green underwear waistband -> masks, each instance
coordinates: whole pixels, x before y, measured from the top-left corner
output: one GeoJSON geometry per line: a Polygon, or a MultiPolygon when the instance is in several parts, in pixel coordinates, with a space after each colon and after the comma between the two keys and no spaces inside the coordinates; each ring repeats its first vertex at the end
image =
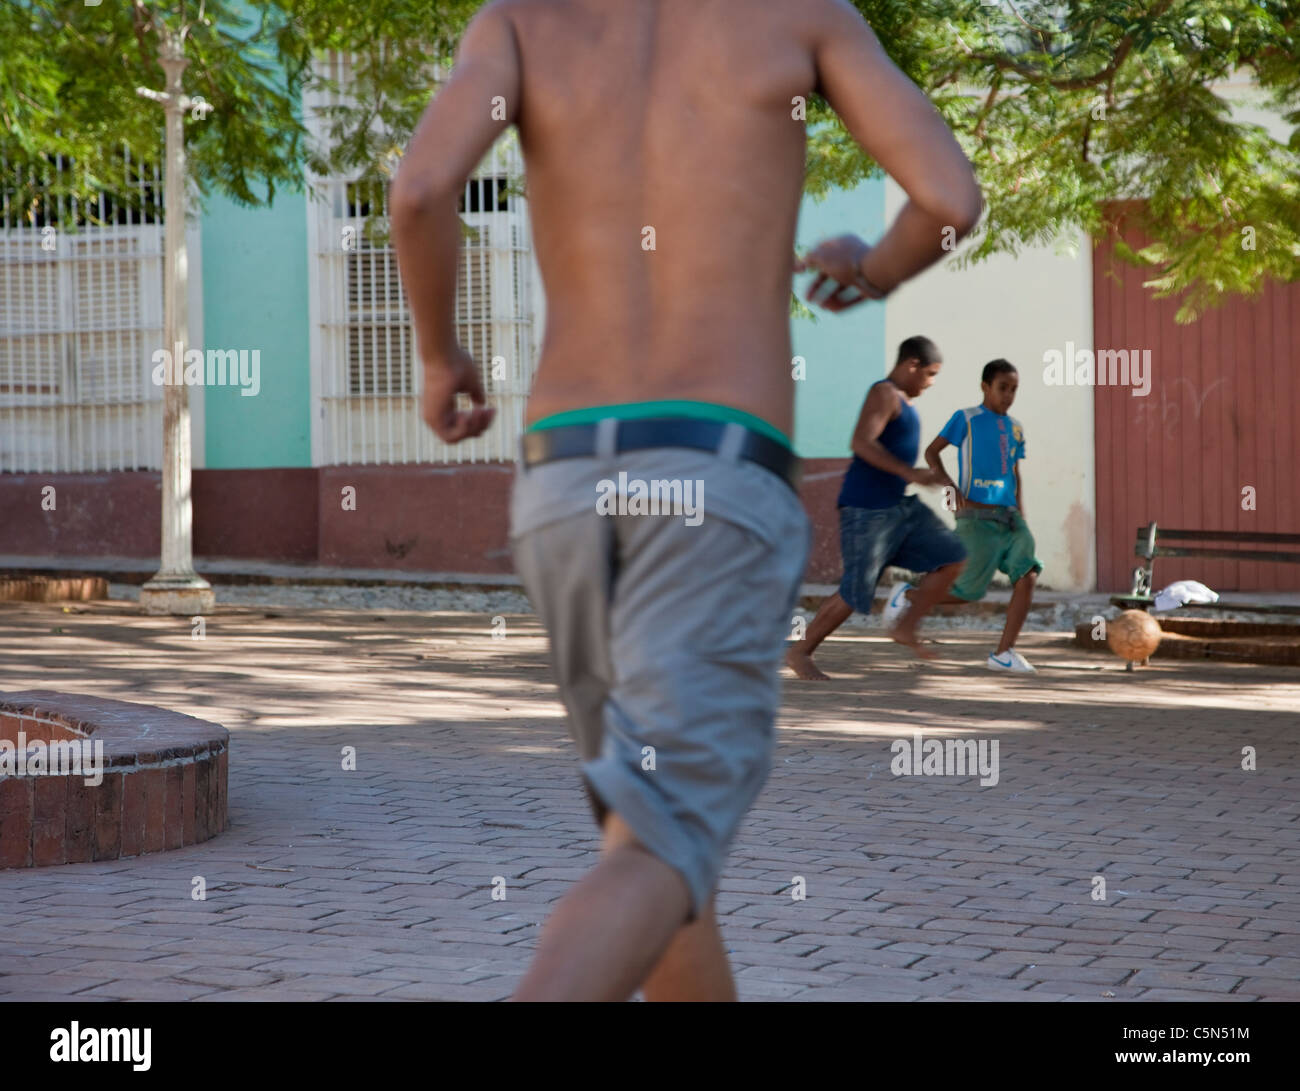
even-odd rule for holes
{"type": "Polygon", "coordinates": [[[535,422],[525,430],[530,432],[568,425],[593,423],[606,418],[633,419],[668,416],[687,417],[730,423],[738,423],[770,438],[788,449],[793,449],[789,438],[772,424],[746,411],[709,402],[684,400],[662,400],[589,407],[553,414],[535,422]]]}

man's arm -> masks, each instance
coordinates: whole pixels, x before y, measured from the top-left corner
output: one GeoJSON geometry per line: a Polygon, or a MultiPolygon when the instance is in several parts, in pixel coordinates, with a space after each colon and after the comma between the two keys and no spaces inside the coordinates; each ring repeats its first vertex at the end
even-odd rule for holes
{"type": "Polygon", "coordinates": [[[1014,466],[1016,485],[1016,504],[1022,515],[1024,515],[1023,494],[1023,489],[1022,480],[1020,472],[1020,460],[1017,460],[1014,466]]]}
{"type": "MultiPolygon", "coordinates": [[[[866,298],[879,297],[934,263],[951,248],[951,242],[966,236],[975,227],[982,209],[982,198],[969,161],[929,100],[888,58],[873,32],[847,0],[830,0],[823,7],[815,51],[820,90],[857,142],[903,189],[909,199],[890,228],[873,248],[856,239],[856,247],[839,247],[824,264],[814,259],[816,251],[804,260],[830,278],[858,288],[866,298]]],[[[844,309],[842,302],[827,309],[844,309]]]]}
{"type": "Polygon", "coordinates": [[[851,441],[851,448],[854,454],[878,469],[898,476],[911,483],[926,485],[934,483],[935,477],[933,471],[920,470],[903,462],[890,453],[879,441],[879,437],[889,422],[898,413],[898,395],[889,388],[888,384],[878,383],[872,387],[864,404],[851,441]]]}
{"type": "Polygon", "coordinates": [[[520,64],[512,25],[494,4],[473,18],[462,39],[452,77],[434,97],[416,129],[389,192],[393,240],[405,292],[409,300],[425,375],[424,417],[443,439],[453,443],[486,430],[494,411],[482,408],[484,399],[475,364],[457,344],[453,319],[461,228],[456,204],[469,176],[505,128],[518,116],[520,89],[520,64]],[[469,413],[455,412],[456,393],[468,393],[477,407],[469,413]]]}
{"type": "Polygon", "coordinates": [[[964,503],[964,498],[959,488],[947,472],[941,457],[941,451],[952,444],[941,435],[935,438],[926,449],[924,457],[926,463],[938,476],[935,483],[945,488],[952,488],[954,495],[954,511],[961,510],[964,503]]]}

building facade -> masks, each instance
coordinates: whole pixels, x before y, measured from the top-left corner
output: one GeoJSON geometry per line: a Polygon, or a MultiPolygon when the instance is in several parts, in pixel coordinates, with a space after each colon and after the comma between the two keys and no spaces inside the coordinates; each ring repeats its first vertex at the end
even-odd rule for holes
{"type": "MultiPolygon", "coordinates": [[[[346,178],[312,178],[310,192],[280,194],[271,208],[250,210],[214,196],[189,230],[191,343],[208,355],[206,382],[190,389],[194,428],[194,546],[199,573],[206,557],[493,576],[511,572],[506,517],[515,449],[545,323],[545,298],[533,256],[518,150],[509,136],[490,153],[465,189],[457,322],[462,342],[480,363],[498,419],[487,435],[450,449],[419,420],[419,361],[391,245],[366,230],[385,197],[346,178]]],[[[839,575],[836,497],[857,415],[869,385],[889,371],[898,342],[920,332],[936,340],[946,360],[939,382],[918,402],[926,443],[956,408],[978,403],[981,366],[997,356],[1013,361],[1022,375],[1014,414],[1026,427],[1025,507],[1043,565],[1042,587],[1078,591],[1127,587],[1135,527],[1151,520],[1185,528],[1300,530],[1297,367],[1300,362],[1300,287],[1271,285],[1258,301],[1233,303],[1189,328],[1173,323],[1175,304],[1151,300],[1140,271],[1115,262],[1108,247],[1080,237],[964,269],[938,265],[880,303],[793,322],[797,447],[806,462],[804,499],[816,529],[808,580],[833,583],[839,575]],[[1133,354],[1125,383],[1086,382],[1079,360],[1133,354]]],[[[151,218],[68,232],[9,218],[0,223],[0,555],[67,560],[158,555],[161,388],[153,381],[162,328],[160,210],[151,218]]],[[[799,245],[848,231],[877,238],[904,200],[892,182],[872,180],[801,209],[799,245]]],[[[1300,587],[1300,575],[1278,565],[1168,565],[1159,578],[1193,576],[1222,590],[1300,587]]]]}

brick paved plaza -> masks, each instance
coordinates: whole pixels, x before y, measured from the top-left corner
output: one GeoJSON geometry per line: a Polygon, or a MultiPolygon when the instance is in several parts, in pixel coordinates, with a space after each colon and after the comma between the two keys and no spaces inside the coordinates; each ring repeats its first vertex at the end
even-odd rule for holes
{"type": "MultiPolygon", "coordinates": [[[[1158,659],[1135,675],[1056,636],[1029,635],[1020,644],[1042,673],[1022,680],[985,671],[986,635],[942,632],[938,665],[919,667],[880,637],[859,632],[830,640],[818,660],[835,679],[822,687],[788,680],[772,777],[737,838],[717,904],[743,1000],[1047,1000],[1300,999],[1300,670],[1158,659]],[[981,788],[976,777],[893,777],[890,744],[915,732],[999,741],[1000,782],[981,788]],[[1241,770],[1242,747],[1255,747],[1258,770],[1241,770]],[[1096,875],[1105,877],[1107,900],[1092,900],[1096,875]],[[806,882],[806,900],[790,896],[796,875],[806,882]]],[[[77,606],[0,605],[0,690],[41,688],[156,704],[218,722],[230,730],[229,830],[208,843],[151,856],[0,873],[0,1000],[503,999],[522,975],[549,907],[593,863],[596,842],[534,618],[508,617],[506,639],[493,640],[488,616],[221,607],[197,641],[187,619],[143,618],[130,603],[77,606]],[[343,747],[357,747],[357,771],[341,770],[343,747]],[[206,901],[191,899],[193,877],[206,881],[206,901]],[[505,901],[491,898],[496,876],[505,878],[505,901]]]]}

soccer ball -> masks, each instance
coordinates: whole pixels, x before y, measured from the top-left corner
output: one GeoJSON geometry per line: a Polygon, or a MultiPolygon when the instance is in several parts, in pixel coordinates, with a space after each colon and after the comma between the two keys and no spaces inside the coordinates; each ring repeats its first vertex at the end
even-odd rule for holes
{"type": "Polygon", "coordinates": [[[1146,611],[1129,609],[1122,612],[1115,618],[1107,623],[1107,643],[1111,650],[1118,656],[1131,662],[1140,662],[1149,658],[1161,642],[1162,632],[1158,622],[1146,611]]]}

